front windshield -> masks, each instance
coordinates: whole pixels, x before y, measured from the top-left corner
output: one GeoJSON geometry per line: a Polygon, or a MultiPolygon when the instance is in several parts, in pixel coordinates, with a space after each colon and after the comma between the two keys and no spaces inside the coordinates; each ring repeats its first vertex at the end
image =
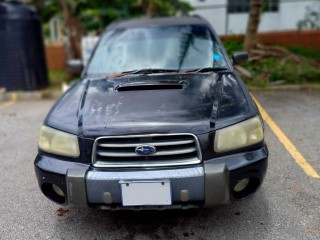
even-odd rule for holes
{"type": "Polygon", "coordinates": [[[87,69],[87,74],[91,75],[112,74],[143,69],[160,69],[175,70],[179,71],[210,67],[226,67],[226,62],[218,43],[214,38],[207,26],[203,25],[185,25],[183,26],[174,26],[143,28],[119,29],[108,31],[102,38],[87,69]]]}

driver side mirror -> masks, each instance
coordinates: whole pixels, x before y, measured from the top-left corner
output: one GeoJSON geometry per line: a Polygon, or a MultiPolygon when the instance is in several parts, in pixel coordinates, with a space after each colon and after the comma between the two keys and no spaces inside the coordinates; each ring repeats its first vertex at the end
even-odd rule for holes
{"type": "Polygon", "coordinates": [[[249,57],[248,52],[244,51],[237,51],[239,52],[235,52],[232,57],[232,63],[233,65],[237,65],[243,63],[247,61],[249,57]]]}
{"type": "Polygon", "coordinates": [[[67,69],[69,74],[74,75],[80,75],[83,69],[83,64],[81,60],[79,59],[70,59],[69,61],[68,59],[67,65],[67,69]]]}

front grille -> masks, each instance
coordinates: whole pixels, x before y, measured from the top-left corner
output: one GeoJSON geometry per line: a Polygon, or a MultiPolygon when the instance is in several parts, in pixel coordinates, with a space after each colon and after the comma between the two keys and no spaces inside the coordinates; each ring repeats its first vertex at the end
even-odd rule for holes
{"type": "Polygon", "coordinates": [[[198,139],[193,134],[152,134],[150,135],[118,136],[102,137],[96,139],[93,148],[93,153],[92,162],[94,166],[99,167],[149,167],[172,166],[187,165],[196,164],[201,162],[201,153],[198,139]],[[138,146],[152,146],[156,148],[156,152],[152,155],[144,156],[138,155],[135,151],[138,146]]]}

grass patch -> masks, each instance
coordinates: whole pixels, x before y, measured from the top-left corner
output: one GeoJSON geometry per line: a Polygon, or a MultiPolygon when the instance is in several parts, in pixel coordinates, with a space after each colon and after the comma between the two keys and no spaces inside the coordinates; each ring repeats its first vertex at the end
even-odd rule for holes
{"type": "Polygon", "coordinates": [[[288,46],[287,49],[291,52],[295,54],[309,58],[314,58],[312,59],[320,60],[320,51],[312,48],[307,48],[299,46],[288,46]]]}
{"type": "Polygon", "coordinates": [[[67,75],[65,71],[57,71],[52,70],[50,71],[49,72],[49,76],[50,82],[53,86],[54,85],[60,84],[60,85],[67,80],[67,75]]]}
{"type": "Polygon", "coordinates": [[[49,89],[54,90],[60,90],[63,82],[64,83],[71,84],[76,81],[79,80],[79,77],[69,77],[66,71],[51,71],[53,70],[49,71],[49,75],[50,83],[49,89]]]}

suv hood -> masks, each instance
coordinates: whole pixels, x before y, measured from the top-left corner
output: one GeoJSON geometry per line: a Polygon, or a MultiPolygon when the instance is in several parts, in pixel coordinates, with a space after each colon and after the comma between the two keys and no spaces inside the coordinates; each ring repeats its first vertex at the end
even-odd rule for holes
{"type": "Polygon", "coordinates": [[[211,132],[216,126],[218,115],[223,118],[232,112],[231,117],[245,117],[249,114],[247,102],[235,78],[231,80],[230,76],[228,84],[223,84],[229,92],[223,91],[221,84],[222,75],[214,74],[200,74],[165,74],[127,77],[108,79],[84,80],[77,83],[58,101],[49,114],[46,120],[47,125],[78,135],[88,137],[108,135],[146,134],[151,133],[190,133],[199,134],[211,132]],[[240,96],[240,101],[233,96],[240,96]],[[218,112],[218,104],[222,111],[218,112]],[[225,95],[224,102],[220,99],[225,95]],[[230,111],[230,106],[235,109],[230,111]]]}

